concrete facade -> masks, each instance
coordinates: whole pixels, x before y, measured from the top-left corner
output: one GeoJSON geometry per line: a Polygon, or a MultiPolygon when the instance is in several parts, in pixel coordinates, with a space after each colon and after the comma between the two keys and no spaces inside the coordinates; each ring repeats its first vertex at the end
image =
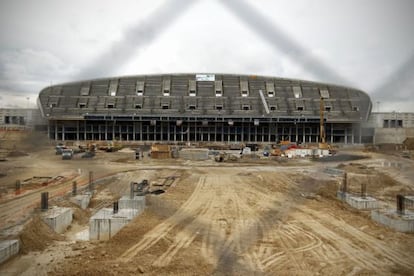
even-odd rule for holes
{"type": "Polygon", "coordinates": [[[362,125],[366,129],[371,129],[373,137],[373,144],[401,144],[406,138],[410,137],[414,137],[414,113],[402,112],[372,112],[367,122],[362,125]]]}
{"type": "Polygon", "coordinates": [[[10,108],[0,108],[0,128],[7,129],[32,129],[38,126],[46,126],[48,122],[44,119],[42,117],[39,109],[10,108]]]}
{"type": "Polygon", "coordinates": [[[410,137],[414,137],[414,128],[375,128],[374,137],[373,142],[374,140],[374,144],[401,144],[406,138],[410,137]]]}
{"type": "Polygon", "coordinates": [[[324,98],[324,117],[327,142],[351,144],[369,141],[361,129],[361,123],[367,121],[372,106],[370,98],[365,92],[352,88],[323,83],[273,77],[229,74],[165,74],[161,75],[144,75],[98,79],[55,85],[43,89],[38,96],[42,115],[48,120],[48,133],[50,138],[56,140],[107,140],[165,142],[275,142],[288,139],[293,142],[316,143],[319,139],[319,129],[321,98],[324,98]]]}
{"type": "Polygon", "coordinates": [[[9,259],[14,256],[18,254],[19,250],[19,241],[17,240],[7,240],[3,241],[0,241],[0,264],[1,264],[9,259]]]}
{"type": "Polygon", "coordinates": [[[54,206],[54,207],[48,210],[42,214],[42,220],[51,228],[56,232],[59,233],[63,233],[72,222],[73,216],[73,212],[71,208],[59,207],[54,206]]]}

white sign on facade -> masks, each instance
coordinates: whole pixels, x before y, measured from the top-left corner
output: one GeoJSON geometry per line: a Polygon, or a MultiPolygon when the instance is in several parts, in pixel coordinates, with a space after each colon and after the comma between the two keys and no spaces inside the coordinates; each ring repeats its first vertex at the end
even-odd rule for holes
{"type": "Polygon", "coordinates": [[[197,74],[196,77],[196,81],[215,81],[215,75],[213,74],[197,74]]]}

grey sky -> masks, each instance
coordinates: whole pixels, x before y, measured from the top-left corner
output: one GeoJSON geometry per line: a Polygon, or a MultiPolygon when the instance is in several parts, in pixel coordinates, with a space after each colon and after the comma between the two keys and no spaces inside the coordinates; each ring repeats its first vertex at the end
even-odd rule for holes
{"type": "Polygon", "coordinates": [[[370,94],[376,112],[378,100],[382,111],[414,111],[414,37],[411,30],[414,25],[414,0],[353,0],[349,1],[309,0],[281,1],[263,0],[259,1],[213,0],[164,1],[160,0],[144,1],[129,0],[118,2],[108,0],[84,1],[79,0],[71,1],[44,0],[34,1],[12,0],[0,0],[0,107],[19,105],[27,107],[28,101],[33,105],[40,89],[51,84],[95,77],[157,73],[204,72],[236,73],[266,75],[313,80],[348,85],[359,88],[370,94]]]}

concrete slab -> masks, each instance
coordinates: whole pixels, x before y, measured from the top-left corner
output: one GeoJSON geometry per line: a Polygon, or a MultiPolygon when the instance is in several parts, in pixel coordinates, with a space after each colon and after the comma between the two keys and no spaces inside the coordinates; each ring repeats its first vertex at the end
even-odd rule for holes
{"type": "Polygon", "coordinates": [[[19,241],[17,240],[7,240],[3,241],[0,241],[0,264],[1,264],[9,259],[14,256],[18,254],[19,250],[19,241]]]}
{"type": "Polygon", "coordinates": [[[103,208],[97,212],[94,216],[92,216],[89,222],[89,240],[108,240],[112,237],[135,217],[137,213],[137,210],[131,209],[120,209],[115,215],[112,208],[103,208]]]}
{"type": "Polygon", "coordinates": [[[63,233],[72,222],[73,216],[73,212],[71,208],[61,207],[57,207],[55,206],[45,212],[43,212],[41,216],[43,221],[56,232],[59,233],[63,233]]]}
{"type": "Polygon", "coordinates": [[[371,218],[377,222],[393,229],[400,232],[404,232],[413,233],[414,231],[414,212],[405,210],[405,214],[401,215],[396,213],[396,210],[371,210],[371,218]]]}

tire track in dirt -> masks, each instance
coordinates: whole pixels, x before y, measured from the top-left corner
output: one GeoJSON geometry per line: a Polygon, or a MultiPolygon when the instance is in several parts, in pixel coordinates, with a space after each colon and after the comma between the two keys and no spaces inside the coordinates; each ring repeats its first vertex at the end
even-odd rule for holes
{"type": "MultiPolygon", "coordinates": [[[[347,257],[351,261],[356,264],[360,267],[376,271],[377,269],[377,259],[369,253],[363,248],[353,242],[347,238],[337,233],[337,228],[332,229],[322,224],[320,220],[316,219],[310,215],[306,211],[297,215],[296,219],[300,220],[313,230],[311,232],[323,234],[323,238],[328,240],[334,243],[336,250],[341,252],[342,255],[347,257]]],[[[313,251],[318,254],[318,258],[324,258],[325,256],[323,252],[317,251],[313,251]]]]}
{"type": "Polygon", "coordinates": [[[208,222],[201,219],[210,209],[213,201],[213,197],[209,197],[208,202],[200,203],[199,210],[196,211],[197,216],[175,235],[173,242],[169,247],[164,254],[163,254],[153,262],[153,266],[165,266],[169,264],[172,260],[174,256],[178,253],[180,249],[189,247],[194,240],[200,233],[204,226],[208,222]]]}
{"type": "MultiPolygon", "coordinates": [[[[377,239],[365,233],[341,220],[336,219],[328,214],[321,213],[317,211],[313,210],[311,215],[315,217],[320,221],[326,221],[329,226],[339,229],[338,233],[339,232],[346,236],[350,236],[359,245],[370,248],[370,250],[363,250],[369,252],[373,252],[372,257],[373,259],[377,260],[379,255],[384,258],[395,264],[398,264],[402,266],[407,268],[414,269],[413,257],[403,252],[400,252],[386,246],[383,241],[377,239]]],[[[308,210],[305,211],[309,214],[308,210]]]]}
{"type": "Polygon", "coordinates": [[[133,258],[140,252],[151,247],[164,237],[175,227],[185,220],[191,217],[194,206],[198,206],[202,203],[199,202],[197,203],[198,194],[201,193],[204,187],[205,177],[201,176],[194,190],[189,199],[185,202],[181,208],[176,211],[173,215],[146,234],[141,241],[124,252],[118,259],[122,262],[128,262],[133,258]]]}

